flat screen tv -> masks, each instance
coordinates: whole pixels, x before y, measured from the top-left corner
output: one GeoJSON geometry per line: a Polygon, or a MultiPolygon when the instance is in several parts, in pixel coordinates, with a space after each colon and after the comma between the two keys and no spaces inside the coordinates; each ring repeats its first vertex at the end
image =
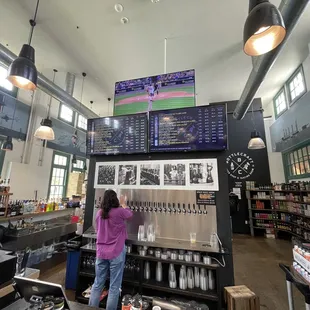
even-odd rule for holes
{"type": "Polygon", "coordinates": [[[149,119],[149,152],[168,152],[191,151],[214,151],[225,150],[227,147],[227,113],[225,104],[215,104],[217,105],[200,106],[198,107],[150,112],[149,119]]]}
{"type": "Polygon", "coordinates": [[[191,107],[195,107],[195,69],[159,75],[136,79],[118,82],[115,83],[114,106],[114,115],[122,115],[133,114],[141,112],[149,112],[155,110],[161,110],[178,108],[191,107]]]}
{"type": "Polygon", "coordinates": [[[141,114],[123,116],[98,118],[88,120],[87,129],[87,155],[99,155],[122,154],[147,153],[148,148],[148,141],[147,137],[148,125],[146,113],[139,113],[141,114]]]}

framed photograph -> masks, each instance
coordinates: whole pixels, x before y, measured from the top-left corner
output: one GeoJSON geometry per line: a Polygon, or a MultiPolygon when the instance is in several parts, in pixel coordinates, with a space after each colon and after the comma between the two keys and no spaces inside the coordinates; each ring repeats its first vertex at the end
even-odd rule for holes
{"type": "Polygon", "coordinates": [[[128,165],[119,165],[118,170],[118,186],[124,187],[129,186],[137,186],[137,164],[132,164],[128,165]]]}
{"type": "Polygon", "coordinates": [[[114,163],[97,163],[96,166],[94,187],[97,188],[104,188],[114,186],[116,185],[116,180],[117,180],[116,176],[117,172],[117,165],[114,163]]]}
{"type": "Polygon", "coordinates": [[[161,166],[160,162],[154,163],[145,162],[140,164],[140,187],[146,187],[144,186],[151,187],[157,187],[161,185],[161,166]]]}
{"type": "Polygon", "coordinates": [[[218,174],[217,159],[204,159],[200,160],[193,160],[189,162],[189,186],[194,189],[204,190],[217,191],[219,190],[218,174]]]}
{"type": "Polygon", "coordinates": [[[164,164],[164,186],[179,187],[185,186],[186,184],[186,167],[185,163],[174,163],[172,162],[168,164],[164,164]]]}

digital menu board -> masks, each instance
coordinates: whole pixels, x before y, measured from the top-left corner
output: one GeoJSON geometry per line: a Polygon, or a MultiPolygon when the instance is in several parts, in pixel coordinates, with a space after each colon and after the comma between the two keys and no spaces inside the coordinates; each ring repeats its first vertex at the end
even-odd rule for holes
{"type": "Polygon", "coordinates": [[[149,152],[182,151],[210,151],[223,150],[227,148],[227,127],[226,104],[215,104],[217,105],[202,106],[191,108],[157,111],[150,112],[149,119],[149,152]]]}
{"type": "Polygon", "coordinates": [[[144,112],[143,114],[129,115],[125,116],[97,118],[88,120],[87,129],[88,127],[87,138],[87,155],[98,155],[121,154],[143,153],[147,152],[147,135],[148,127],[147,116],[144,112]]]}

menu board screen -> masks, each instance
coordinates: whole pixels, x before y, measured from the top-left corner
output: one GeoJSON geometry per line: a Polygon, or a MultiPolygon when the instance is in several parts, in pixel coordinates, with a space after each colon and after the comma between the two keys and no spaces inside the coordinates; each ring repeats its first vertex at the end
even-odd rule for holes
{"type": "Polygon", "coordinates": [[[223,150],[227,148],[227,134],[226,111],[226,104],[220,105],[199,106],[199,107],[180,109],[150,112],[149,121],[149,132],[150,138],[149,148],[150,152],[179,151],[208,151],[223,150]]]}
{"type": "Polygon", "coordinates": [[[143,153],[147,153],[147,116],[144,112],[143,114],[130,115],[117,117],[109,117],[93,119],[88,119],[87,146],[87,155],[97,155],[122,154],[143,153]]]}

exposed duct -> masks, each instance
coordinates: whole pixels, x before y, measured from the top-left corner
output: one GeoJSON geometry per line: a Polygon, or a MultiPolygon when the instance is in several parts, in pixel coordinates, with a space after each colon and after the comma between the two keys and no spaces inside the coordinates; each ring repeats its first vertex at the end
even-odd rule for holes
{"type": "Polygon", "coordinates": [[[234,119],[240,120],[244,117],[253,100],[263,81],[276,60],[278,56],[288,39],[301,16],[305,9],[309,1],[310,0],[282,0],[279,9],[283,17],[287,32],[285,38],[281,44],[275,49],[264,55],[257,57],[253,58],[253,68],[238,103],[235,108],[233,115],[234,119]]]}
{"type": "MultiPolygon", "coordinates": [[[[82,114],[87,118],[97,118],[98,115],[83,105],[77,100],[65,91],[43,75],[38,72],[38,83],[37,81],[38,86],[41,90],[54,98],[59,101],[65,103],[74,109],[82,114]]],[[[0,61],[8,67],[14,59],[15,60],[17,56],[1,44],[0,43],[0,61]]]]}

